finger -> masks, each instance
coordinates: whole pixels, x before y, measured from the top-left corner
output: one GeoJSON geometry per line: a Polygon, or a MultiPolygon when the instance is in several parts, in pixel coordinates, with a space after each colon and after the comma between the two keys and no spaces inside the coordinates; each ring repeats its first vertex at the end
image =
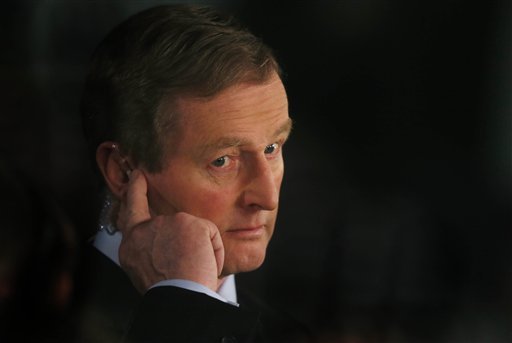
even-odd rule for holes
{"type": "Polygon", "coordinates": [[[224,262],[224,254],[225,256],[224,248],[220,233],[218,229],[215,225],[210,225],[210,238],[214,252],[215,257],[217,265],[218,275],[219,277],[221,273],[223,268],[224,262]]]}
{"type": "Polygon", "coordinates": [[[137,225],[150,219],[150,215],[147,194],[147,184],[144,176],[139,170],[133,170],[131,173],[125,196],[122,201],[118,221],[123,226],[119,228],[121,231],[135,227],[137,225]]]}

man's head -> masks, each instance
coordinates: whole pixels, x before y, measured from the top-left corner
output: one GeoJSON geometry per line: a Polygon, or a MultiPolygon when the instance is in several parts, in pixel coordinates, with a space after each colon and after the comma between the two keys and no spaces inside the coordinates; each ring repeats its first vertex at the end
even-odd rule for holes
{"type": "Polygon", "coordinates": [[[162,106],[169,106],[180,97],[188,95],[204,97],[211,96],[232,85],[243,82],[261,83],[269,79],[273,73],[279,73],[279,67],[270,49],[257,38],[243,28],[232,18],[209,8],[183,5],[165,5],[146,10],[133,16],[115,28],[100,44],[93,55],[88,74],[82,101],[82,118],[90,152],[94,156],[99,143],[106,141],[116,141],[136,165],[141,165],[153,172],[161,170],[163,157],[168,147],[165,142],[175,126],[178,114],[173,111],[163,111],[162,106]]]}
{"type": "Polygon", "coordinates": [[[101,44],[94,56],[84,96],[83,115],[88,140],[107,185],[115,197],[121,198],[126,189],[127,179],[124,173],[127,168],[137,168],[143,172],[147,181],[147,197],[153,215],[171,215],[177,212],[183,212],[212,221],[220,231],[225,250],[224,275],[256,269],[263,262],[267,245],[273,232],[277,213],[279,192],[284,170],[281,149],[291,130],[286,94],[279,75],[279,68],[270,50],[258,39],[221,15],[209,9],[185,6],[164,6],[148,10],[133,17],[116,28],[101,44]]]}

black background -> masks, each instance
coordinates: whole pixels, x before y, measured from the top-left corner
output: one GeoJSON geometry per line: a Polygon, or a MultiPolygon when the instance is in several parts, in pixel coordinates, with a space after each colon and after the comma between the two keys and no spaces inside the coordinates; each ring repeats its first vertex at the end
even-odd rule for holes
{"type": "MultiPolygon", "coordinates": [[[[503,342],[511,340],[512,280],[512,236],[510,212],[512,196],[511,40],[510,1],[337,1],[279,2],[278,1],[203,1],[232,8],[241,20],[274,49],[282,65],[295,129],[285,151],[286,166],[277,231],[269,248],[267,261],[259,271],[240,276],[238,280],[276,304],[291,310],[329,341],[342,337],[347,341],[358,338],[365,342],[503,342]]],[[[86,63],[97,42],[116,24],[138,10],[168,1],[5,1],[0,15],[2,27],[0,149],[61,203],[84,240],[95,231],[97,196],[91,165],[83,143],[78,107],[86,63]]]]}

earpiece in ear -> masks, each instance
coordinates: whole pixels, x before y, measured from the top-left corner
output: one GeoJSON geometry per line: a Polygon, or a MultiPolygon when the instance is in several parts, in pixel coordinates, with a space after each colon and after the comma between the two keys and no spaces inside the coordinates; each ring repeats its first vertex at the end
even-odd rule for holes
{"type": "Polygon", "coordinates": [[[130,166],[129,162],[128,161],[121,153],[119,147],[116,143],[113,143],[111,148],[117,152],[120,158],[120,163],[127,178],[129,179],[132,171],[133,170],[130,166]]]}

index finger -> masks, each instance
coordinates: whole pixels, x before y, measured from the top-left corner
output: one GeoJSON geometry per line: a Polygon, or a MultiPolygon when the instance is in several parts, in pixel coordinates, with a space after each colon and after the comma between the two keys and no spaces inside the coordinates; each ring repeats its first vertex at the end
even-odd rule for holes
{"type": "Polygon", "coordinates": [[[130,175],[130,179],[126,190],[125,195],[121,201],[121,205],[118,216],[118,229],[122,232],[150,219],[151,218],[149,208],[147,193],[147,183],[143,174],[138,170],[133,170],[130,175]]]}

